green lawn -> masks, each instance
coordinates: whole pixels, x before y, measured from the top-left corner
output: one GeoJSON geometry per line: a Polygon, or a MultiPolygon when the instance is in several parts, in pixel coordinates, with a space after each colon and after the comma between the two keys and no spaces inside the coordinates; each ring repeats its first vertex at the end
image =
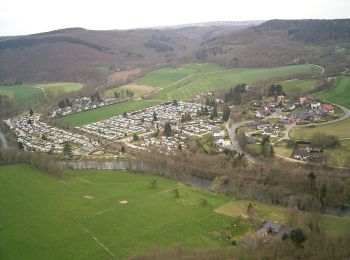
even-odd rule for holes
{"type": "Polygon", "coordinates": [[[38,98],[43,97],[43,93],[40,89],[27,85],[19,85],[17,86],[0,86],[0,95],[5,95],[9,97],[15,103],[29,102],[30,100],[38,98]]]}
{"type": "Polygon", "coordinates": [[[40,171],[25,165],[0,166],[0,259],[121,259],[141,251],[149,250],[155,247],[166,247],[175,243],[180,243],[187,247],[191,248],[225,246],[229,244],[225,234],[226,227],[236,225],[231,235],[240,236],[250,229],[249,225],[238,219],[215,213],[213,210],[230,201],[228,197],[185,186],[173,180],[145,174],[135,174],[124,172],[91,170],[71,171],[62,179],[52,177],[40,171]],[[175,198],[172,190],[177,187],[181,198],[175,198]],[[157,180],[157,187],[152,189],[149,183],[153,180],[157,180]],[[201,199],[207,199],[207,205],[200,204],[201,199]],[[127,204],[119,204],[126,199],[127,204]]]}
{"type": "Polygon", "coordinates": [[[302,93],[304,93],[312,89],[319,81],[320,80],[314,79],[305,79],[301,80],[297,79],[298,80],[292,80],[276,82],[276,84],[278,84],[282,85],[283,89],[286,93],[288,95],[294,92],[294,91],[298,91],[302,93]]]}
{"type": "MultiPolygon", "coordinates": [[[[284,207],[267,204],[255,201],[245,200],[234,200],[221,206],[214,211],[216,212],[225,215],[233,217],[247,217],[247,208],[250,202],[253,207],[258,213],[253,217],[263,220],[271,220],[275,221],[279,223],[285,224],[288,218],[289,209],[284,207]]],[[[329,234],[338,236],[339,235],[347,235],[350,228],[350,218],[344,217],[340,217],[328,215],[322,215],[321,222],[321,230],[329,234]]],[[[302,216],[308,216],[309,213],[302,211],[297,212],[302,216]]]]}
{"type": "Polygon", "coordinates": [[[84,86],[80,83],[61,82],[61,83],[41,84],[36,86],[36,87],[43,88],[47,95],[50,96],[56,96],[60,94],[72,92],[75,92],[81,90],[83,87],[84,86]]]}
{"type": "Polygon", "coordinates": [[[345,167],[350,167],[350,140],[344,140],[342,141],[341,142],[341,146],[337,148],[327,149],[324,151],[328,158],[328,162],[327,163],[331,165],[345,167]]]}
{"type": "Polygon", "coordinates": [[[335,123],[329,124],[313,127],[305,127],[293,129],[289,134],[292,138],[299,140],[309,140],[313,134],[318,133],[331,134],[339,137],[340,138],[350,138],[350,119],[346,119],[335,123]]]}
{"type": "Polygon", "coordinates": [[[337,79],[334,85],[327,89],[322,91],[315,94],[315,97],[325,100],[325,101],[334,103],[345,106],[345,107],[350,108],[350,77],[343,76],[335,78],[337,79]]]}
{"type": "Polygon", "coordinates": [[[172,99],[185,100],[199,93],[213,91],[218,89],[230,87],[240,83],[245,83],[249,84],[258,81],[278,77],[301,73],[320,73],[320,68],[310,65],[301,65],[262,69],[251,69],[245,68],[227,69],[211,64],[203,64],[202,70],[198,69],[199,64],[187,64],[177,68],[166,68],[154,71],[148,74],[144,77],[136,81],[136,83],[149,85],[151,86],[164,88],[162,90],[158,91],[154,98],[160,100],[174,100],[172,99]]]}
{"type": "Polygon", "coordinates": [[[133,100],[116,104],[86,111],[79,113],[66,116],[60,119],[72,125],[73,126],[82,125],[98,121],[109,118],[113,116],[122,114],[124,112],[129,112],[140,109],[160,103],[159,101],[139,100],[133,100]]]}

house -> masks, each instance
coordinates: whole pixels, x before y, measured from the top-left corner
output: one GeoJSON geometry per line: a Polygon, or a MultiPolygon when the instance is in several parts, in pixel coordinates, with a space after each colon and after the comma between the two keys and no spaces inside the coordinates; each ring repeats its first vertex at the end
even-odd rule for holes
{"type": "Polygon", "coordinates": [[[266,221],[264,222],[263,223],[263,228],[265,228],[269,234],[270,233],[275,234],[275,235],[281,232],[283,228],[283,226],[275,222],[270,221],[266,221]]]}
{"type": "Polygon", "coordinates": [[[321,107],[321,103],[319,102],[312,102],[311,104],[311,108],[314,109],[319,109],[321,107]]]}
{"type": "Polygon", "coordinates": [[[267,237],[268,233],[268,230],[264,227],[260,228],[260,229],[256,231],[255,236],[256,234],[256,238],[261,239],[267,237]]]}
{"type": "Polygon", "coordinates": [[[334,108],[332,104],[323,104],[322,106],[323,110],[329,113],[334,113],[334,108]]]}
{"type": "Polygon", "coordinates": [[[308,151],[301,151],[297,150],[293,152],[293,157],[296,159],[302,160],[306,160],[306,159],[311,157],[311,153],[308,151]]]}
{"type": "Polygon", "coordinates": [[[266,107],[264,107],[260,109],[256,112],[256,117],[261,118],[265,117],[269,115],[270,115],[271,111],[270,108],[265,106],[266,107]]]}

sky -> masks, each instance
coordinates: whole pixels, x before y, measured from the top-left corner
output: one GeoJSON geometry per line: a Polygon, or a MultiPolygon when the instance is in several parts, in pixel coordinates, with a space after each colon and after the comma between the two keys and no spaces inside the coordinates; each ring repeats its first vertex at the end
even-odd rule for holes
{"type": "Polygon", "coordinates": [[[175,25],[200,22],[219,21],[236,21],[282,19],[327,19],[350,18],[350,0],[291,0],[287,1],[279,0],[204,0],[175,0],[171,1],[163,0],[100,0],[96,1],[86,0],[0,0],[0,36],[19,35],[36,33],[70,27],[82,27],[88,29],[102,30],[117,29],[126,29],[175,25]]]}

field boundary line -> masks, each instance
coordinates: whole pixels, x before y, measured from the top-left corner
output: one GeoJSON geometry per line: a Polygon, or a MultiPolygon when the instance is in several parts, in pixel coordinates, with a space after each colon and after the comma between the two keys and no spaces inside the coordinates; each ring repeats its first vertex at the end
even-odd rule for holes
{"type": "Polygon", "coordinates": [[[94,235],[90,230],[83,226],[83,230],[89,234],[93,239],[94,240],[95,240],[100,247],[101,247],[107,252],[114,258],[118,259],[104,244],[95,236],[94,235]]]}

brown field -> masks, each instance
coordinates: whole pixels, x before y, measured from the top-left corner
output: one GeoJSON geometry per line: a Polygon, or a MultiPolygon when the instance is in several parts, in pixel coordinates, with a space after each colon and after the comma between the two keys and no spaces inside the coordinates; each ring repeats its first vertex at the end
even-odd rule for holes
{"type": "Polygon", "coordinates": [[[155,89],[154,87],[145,85],[135,84],[127,84],[129,85],[125,85],[111,89],[107,90],[104,95],[107,97],[112,97],[114,96],[114,92],[120,92],[123,90],[129,90],[133,92],[134,92],[134,96],[135,98],[140,97],[146,94],[152,93],[155,89]]]}
{"type": "Polygon", "coordinates": [[[115,84],[122,84],[127,81],[128,77],[135,76],[139,75],[141,73],[142,69],[141,68],[137,68],[135,69],[118,72],[116,72],[110,75],[109,80],[110,84],[114,85],[115,84]]]}

